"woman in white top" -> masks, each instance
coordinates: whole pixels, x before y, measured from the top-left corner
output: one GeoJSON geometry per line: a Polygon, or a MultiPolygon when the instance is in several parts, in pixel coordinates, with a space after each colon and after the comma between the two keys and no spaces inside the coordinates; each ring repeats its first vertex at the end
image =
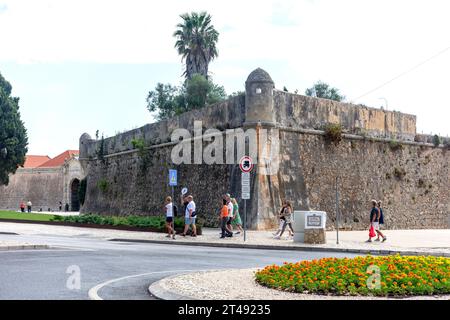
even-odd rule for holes
{"type": "Polygon", "coordinates": [[[165,208],[166,222],[166,226],[168,231],[168,235],[166,237],[175,239],[174,223],[173,218],[174,220],[173,213],[173,208],[172,197],[168,196],[165,201],[165,205],[164,210],[165,208]]]}

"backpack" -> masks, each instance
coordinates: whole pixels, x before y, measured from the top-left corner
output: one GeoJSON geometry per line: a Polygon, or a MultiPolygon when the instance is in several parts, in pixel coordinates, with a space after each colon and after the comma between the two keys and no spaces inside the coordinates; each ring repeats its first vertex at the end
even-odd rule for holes
{"type": "Polygon", "coordinates": [[[178,213],[178,207],[175,205],[173,205],[173,216],[176,217],[177,217],[178,213]]]}

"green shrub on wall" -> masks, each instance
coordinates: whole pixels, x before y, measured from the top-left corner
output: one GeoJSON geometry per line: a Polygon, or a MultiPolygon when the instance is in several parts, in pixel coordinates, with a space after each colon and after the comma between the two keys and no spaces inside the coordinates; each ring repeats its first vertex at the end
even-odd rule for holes
{"type": "Polygon", "coordinates": [[[104,193],[108,190],[109,184],[107,180],[105,179],[100,179],[97,183],[97,187],[104,193]]]}
{"type": "Polygon", "coordinates": [[[395,140],[391,140],[389,143],[389,146],[392,151],[404,150],[403,149],[403,145],[399,142],[395,140]]]}
{"type": "Polygon", "coordinates": [[[434,135],[433,138],[433,144],[436,148],[437,147],[441,144],[441,139],[438,135],[434,135]]]}
{"type": "Polygon", "coordinates": [[[343,130],[341,125],[339,124],[329,124],[325,126],[325,133],[324,137],[326,141],[336,143],[334,144],[338,144],[342,139],[342,134],[343,130]]]}

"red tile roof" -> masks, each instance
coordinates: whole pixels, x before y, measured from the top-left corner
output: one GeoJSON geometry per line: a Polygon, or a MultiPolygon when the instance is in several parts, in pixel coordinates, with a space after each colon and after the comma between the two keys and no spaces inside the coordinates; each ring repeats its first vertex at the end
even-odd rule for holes
{"type": "Polygon", "coordinates": [[[46,156],[28,155],[27,154],[23,167],[26,168],[34,168],[38,167],[51,159],[50,157],[46,156]]]}
{"type": "Polygon", "coordinates": [[[67,150],[61,154],[52,159],[51,159],[40,165],[38,166],[41,167],[47,167],[45,168],[52,167],[58,167],[62,166],[65,162],[67,160],[74,156],[78,156],[80,151],[76,150],[67,150]]]}

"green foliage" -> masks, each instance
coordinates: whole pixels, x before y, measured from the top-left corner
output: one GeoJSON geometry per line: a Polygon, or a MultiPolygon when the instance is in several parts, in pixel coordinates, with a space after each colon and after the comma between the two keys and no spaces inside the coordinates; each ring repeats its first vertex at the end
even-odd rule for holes
{"type": "Polygon", "coordinates": [[[144,155],[145,149],[145,140],[141,138],[139,139],[132,139],[131,142],[134,149],[138,149],[139,155],[142,156],[144,155]]]}
{"type": "Polygon", "coordinates": [[[190,14],[186,13],[179,16],[183,19],[183,22],[177,25],[177,29],[173,35],[176,39],[175,47],[184,60],[186,65],[186,69],[183,74],[187,79],[191,79],[196,73],[208,78],[208,66],[211,61],[218,56],[216,45],[218,41],[219,34],[211,23],[211,16],[205,12],[196,13],[195,11],[190,14]]]}
{"type": "Polygon", "coordinates": [[[47,214],[42,214],[30,213],[32,214],[27,213],[8,211],[0,211],[0,222],[2,218],[3,219],[23,220],[30,221],[51,221],[55,216],[47,214]]]}
{"type": "Polygon", "coordinates": [[[273,289],[302,293],[341,295],[384,296],[410,296],[446,294],[450,294],[450,258],[427,256],[408,256],[393,255],[376,257],[366,256],[351,258],[325,258],[309,261],[303,261],[296,263],[289,263],[285,262],[283,266],[272,265],[256,272],[255,278],[258,283],[273,289]],[[379,269],[380,281],[376,283],[377,274],[369,268],[376,265],[379,269]]]}
{"type": "MultiPolygon", "coordinates": [[[[51,221],[57,221],[73,223],[117,226],[139,227],[146,228],[151,228],[160,229],[161,231],[165,230],[165,218],[158,216],[137,216],[133,215],[127,216],[107,216],[91,214],[84,214],[86,215],[70,216],[55,216],[51,221]]],[[[184,220],[181,216],[174,219],[175,228],[180,228],[184,227],[184,220]]]]}
{"type": "Polygon", "coordinates": [[[438,135],[434,135],[433,138],[433,144],[436,148],[437,147],[442,143],[441,139],[438,135]]]}
{"type": "Polygon", "coordinates": [[[104,179],[100,179],[97,183],[97,187],[104,193],[106,193],[108,190],[109,186],[109,182],[107,180],[103,178],[104,179]]]}
{"type": "Polygon", "coordinates": [[[342,139],[342,134],[343,130],[341,125],[339,124],[329,124],[325,126],[325,133],[324,137],[326,141],[336,143],[334,144],[338,144],[342,139]]]}
{"type": "Polygon", "coordinates": [[[389,143],[389,146],[392,151],[404,150],[403,149],[403,145],[399,142],[395,140],[391,140],[389,143]]]}
{"type": "Polygon", "coordinates": [[[79,200],[81,205],[84,205],[85,201],[87,186],[87,177],[86,177],[80,181],[80,185],[79,187],[78,194],[79,200]]]}
{"type": "Polygon", "coordinates": [[[160,120],[170,118],[190,110],[202,108],[208,105],[223,101],[227,98],[227,97],[224,87],[213,83],[212,80],[208,80],[203,76],[199,74],[194,74],[191,79],[186,80],[184,84],[180,87],[174,86],[170,84],[166,84],[158,83],[154,90],[149,92],[147,98],[147,109],[151,112],[158,112],[157,117],[160,120]]]}
{"type": "Polygon", "coordinates": [[[28,139],[26,130],[24,124],[20,119],[19,104],[19,98],[11,96],[12,87],[0,73],[0,185],[8,185],[9,181],[9,174],[14,174],[19,166],[23,165],[25,161],[25,156],[27,152],[28,139]]]}
{"type": "Polygon", "coordinates": [[[311,88],[306,89],[305,94],[305,95],[313,97],[328,99],[340,102],[345,100],[345,96],[340,94],[338,89],[336,88],[331,88],[328,84],[321,81],[317,81],[311,88]]]}

